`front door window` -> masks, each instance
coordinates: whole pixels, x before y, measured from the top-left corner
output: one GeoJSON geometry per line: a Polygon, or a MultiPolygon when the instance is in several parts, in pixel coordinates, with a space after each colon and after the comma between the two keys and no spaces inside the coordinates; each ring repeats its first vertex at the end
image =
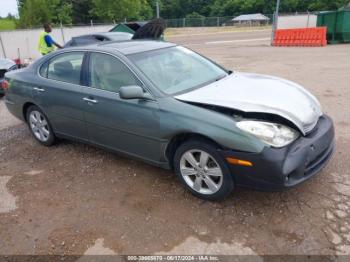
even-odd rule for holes
{"type": "Polygon", "coordinates": [[[113,92],[118,93],[120,88],[123,86],[140,85],[139,81],[138,81],[134,75],[123,63],[113,56],[101,53],[92,53],[90,57],[90,85],[91,87],[113,92]]]}

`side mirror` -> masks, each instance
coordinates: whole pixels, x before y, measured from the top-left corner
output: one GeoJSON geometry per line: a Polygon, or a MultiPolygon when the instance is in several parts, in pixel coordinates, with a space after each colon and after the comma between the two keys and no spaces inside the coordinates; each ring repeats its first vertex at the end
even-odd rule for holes
{"type": "Polygon", "coordinates": [[[120,88],[119,93],[120,98],[125,99],[138,99],[153,100],[150,94],[144,92],[141,86],[124,86],[120,88]]]}

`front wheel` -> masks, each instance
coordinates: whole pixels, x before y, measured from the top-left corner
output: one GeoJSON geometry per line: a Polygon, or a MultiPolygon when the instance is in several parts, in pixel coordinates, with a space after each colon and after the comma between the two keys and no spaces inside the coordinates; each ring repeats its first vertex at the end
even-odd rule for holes
{"type": "Polygon", "coordinates": [[[174,168],[177,175],[188,190],[190,190],[193,195],[206,200],[221,200],[228,196],[233,191],[234,185],[232,177],[226,163],[217,151],[215,145],[209,142],[196,140],[183,143],[176,151],[174,159],[174,168]]]}
{"type": "Polygon", "coordinates": [[[54,144],[55,140],[55,136],[48,119],[41,109],[38,107],[33,105],[28,108],[26,116],[27,122],[30,130],[35,139],[40,143],[46,146],[50,146],[54,144]]]}

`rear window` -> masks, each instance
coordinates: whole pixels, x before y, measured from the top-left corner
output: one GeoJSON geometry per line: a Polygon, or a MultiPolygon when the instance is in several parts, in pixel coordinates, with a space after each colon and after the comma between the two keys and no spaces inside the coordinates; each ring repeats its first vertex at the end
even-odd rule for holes
{"type": "Polygon", "coordinates": [[[80,85],[80,80],[81,70],[84,54],[84,52],[70,52],[61,54],[54,57],[42,65],[38,73],[43,77],[50,79],[80,85]]]}
{"type": "Polygon", "coordinates": [[[99,40],[93,37],[86,37],[82,38],[74,38],[73,40],[73,44],[72,42],[71,46],[82,46],[97,43],[95,42],[99,42],[99,40]]]}

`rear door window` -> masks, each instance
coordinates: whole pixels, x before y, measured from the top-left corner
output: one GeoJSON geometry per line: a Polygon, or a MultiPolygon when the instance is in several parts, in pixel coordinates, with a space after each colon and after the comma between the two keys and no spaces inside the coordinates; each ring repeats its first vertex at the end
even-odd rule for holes
{"type": "Polygon", "coordinates": [[[95,43],[100,41],[95,38],[96,37],[90,36],[86,36],[88,37],[82,37],[78,38],[80,37],[73,39],[75,40],[75,44],[73,45],[78,46],[82,46],[94,44],[95,43]]]}
{"type": "Polygon", "coordinates": [[[83,61],[84,56],[84,52],[71,52],[62,54],[56,56],[49,61],[47,73],[47,78],[60,81],[79,85],[80,83],[81,69],[83,61]]]}

